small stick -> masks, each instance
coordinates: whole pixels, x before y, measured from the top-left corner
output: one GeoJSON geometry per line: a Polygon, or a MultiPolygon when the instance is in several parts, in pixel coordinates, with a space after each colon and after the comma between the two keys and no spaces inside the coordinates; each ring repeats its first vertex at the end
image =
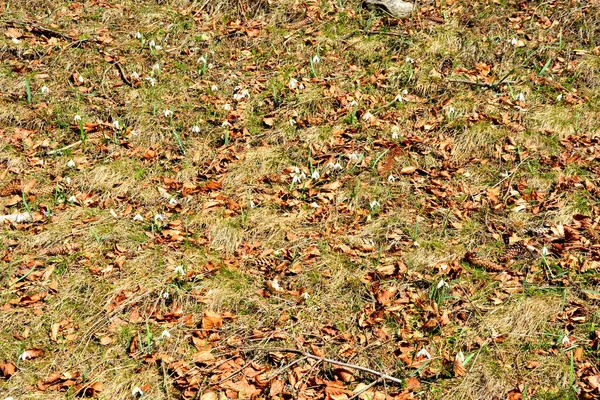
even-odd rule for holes
{"type": "Polygon", "coordinates": [[[340,366],[357,370],[375,375],[382,379],[391,381],[400,385],[404,384],[403,380],[394,377],[375,370],[360,366],[346,363],[335,360],[314,355],[310,353],[304,352],[300,350],[288,348],[256,348],[248,350],[257,350],[271,352],[284,352],[298,354],[304,357],[340,366]]]}
{"type": "Polygon", "coordinates": [[[373,382],[365,387],[348,399],[349,400],[357,399],[359,396],[368,390],[382,381],[384,380],[381,378],[379,378],[373,382]]]}
{"type": "Polygon", "coordinates": [[[59,149],[49,151],[45,154],[49,155],[53,155],[77,146],[81,144],[82,142],[83,141],[79,140],[67,146],[66,146],[59,149]]]}
{"type": "Polygon", "coordinates": [[[286,370],[303,361],[307,359],[307,357],[302,357],[296,360],[295,360],[288,364],[280,368],[276,371],[273,373],[268,375],[267,379],[270,379],[282,373],[286,370]]]}
{"type": "Polygon", "coordinates": [[[134,86],[132,82],[128,79],[121,65],[118,61],[113,62],[113,63],[119,72],[120,75],[122,80],[129,86],[133,88],[134,88],[134,86]]]}
{"type": "Polygon", "coordinates": [[[518,82],[514,81],[501,80],[497,82],[491,83],[484,82],[478,81],[473,81],[465,79],[447,79],[448,82],[459,83],[467,84],[477,86],[488,88],[496,88],[498,85],[503,84],[514,84],[518,82]]]}

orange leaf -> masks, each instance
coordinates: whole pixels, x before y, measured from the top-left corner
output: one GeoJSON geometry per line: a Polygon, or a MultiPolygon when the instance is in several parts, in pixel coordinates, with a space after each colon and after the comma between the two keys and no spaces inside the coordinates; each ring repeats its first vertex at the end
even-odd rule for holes
{"type": "Polygon", "coordinates": [[[204,329],[208,330],[221,328],[223,324],[222,317],[222,316],[218,314],[208,310],[206,310],[202,322],[202,329],[204,329]]]}
{"type": "Polygon", "coordinates": [[[43,349],[36,348],[32,348],[25,351],[20,355],[21,360],[28,360],[36,358],[41,356],[45,354],[43,349]]]}

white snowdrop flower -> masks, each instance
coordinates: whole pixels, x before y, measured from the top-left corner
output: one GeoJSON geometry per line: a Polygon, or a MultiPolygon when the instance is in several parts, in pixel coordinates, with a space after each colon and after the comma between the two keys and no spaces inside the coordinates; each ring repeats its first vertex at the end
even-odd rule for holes
{"type": "Polygon", "coordinates": [[[568,336],[566,335],[565,335],[562,340],[562,345],[569,345],[571,342],[568,336]]]}
{"type": "Polygon", "coordinates": [[[549,252],[547,247],[545,245],[541,250],[541,254],[544,256],[548,255],[549,252]]]}
{"type": "Polygon", "coordinates": [[[73,117],[73,121],[76,123],[80,122],[82,119],[80,115],[76,115],[73,117]]]}
{"type": "Polygon", "coordinates": [[[250,94],[248,90],[246,89],[245,89],[240,92],[235,94],[234,96],[234,100],[239,101],[240,101],[245,98],[250,98],[250,94]]]}
{"type": "Polygon", "coordinates": [[[19,358],[23,361],[28,360],[26,359],[31,359],[32,357],[30,353],[26,351],[22,353],[19,358]]]}
{"type": "Polygon", "coordinates": [[[148,42],[150,48],[155,48],[156,46],[156,44],[154,40],[150,40],[149,44],[148,42]]]}
{"type": "Polygon", "coordinates": [[[167,110],[164,110],[163,114],[165,117],[166,118],[172,117],[173,115],[173,111],[169,109],[165,109],[167,110]]]}
{"type": "Polygon", "coordinates": [[[84,79],[80,74],[77,79],[79,83],[83,83],[84,81],[84,79]]]}
{"type": "Polygon", "coordinates": [[[288,83],[288,87],[293,90],[298,88],[299,81],[294,78],[290,78],[290,79],[288,83]]]}
{"type": "Polygon", "coordinates": [[[391,136],[394,140],[399,138],[399,136],[397,132],[393,132],[391,136]]]}
{"type": "Polygon", "coordinates": [[[66,165],[67,165],[68,168],[74,168],[76,165],[74,161],[73,160],[69,160],[66,165]]]}
{"type": "Polygon", "coordinates": [[[353,100],[353,101],[349,103],[350,108],[351,107],[355,107],[358,106],[358,102],[355,100],[353,100]]]}
{"type": "Polygon", "coordinates": [[[449,116],[453,116],[455,113],[455,109],[453,107],[449,107],[447,111],[447,115],[449,116]]]}
{"type": "Polygon", "coordinates": [[[178,203],[176,198],[174,197],[172,197],[171,199],[170,197],[169,204],[172,206],[179,204],[178,203]]]}
{"type": "Polygon", "coordinates": [[[305,89],[305,85],[303,83],[299,83],[301,84],[297,87],[301,90],[305,89]]]}
{"type": "Polygon", "coordinates": [[[318,55],[314,55],[316,56],[313,56],[312,60],[313,64],[321,63],[320,62],[321,60],[319,56],[318,55]]]}
{"type": "Polygon", "coordinates": [[[136,80],[140,78],[139,74],[135,71],[131,73],[131,78],[136,79],[136,80]]]}
{"type": "Polygon", "coordinates": [[[351,162],[357,162],[359,160],[359,156],[355,153],[353,153],[355,152],[351,153],[348,157],[351,162]]]}
{"type": "Polygon", "coordinates": [[[301,296],[303,299],[308,300],[310,298],[310,294],[307,292],[303,292],[301,296]]]}
{"type": "Polygon", "coordinates": [[[343,168],[339,162],[333,163],[334,162],[329,162],[326,166],[326,168],[334,170],[339,170],[343,169],[343,168]]]}
{"type": "Polygon", "coordinates": [[[164,215],[160,214],[156,214],[154,217],[154,222],[156,223],[161,222],[166,220],[164,219],[166,219],[164,215]]]}
{"type": "Polygon", "coordinates": [[[198,64],[207,64],[207,59],[203,56],[202,56],[198,58],[197,61],[198,64]]]}
{"type": "Polygon", "coordinates": [[[252,207],[252,209],[256,208],[256,204],[251,200],[249,203],[251,209],[252,207]]]}
{"type": "Polygon", "coordinates": [[[166,292],[162,292],[162,294],[161,294],[163,298],[163,299],[167,300],[165,299],[169,299],[170,295],[169,292],[165,291],[166,292]]]}
{"type": "Polygon", "coordinates": [[[165,329],[161,334],[161,338],[166,339],[172,338],[171,337],[171,335],[169,331],[165,329]]]}
{"type": "Polygon", "coordinates": [[[66,184],[69,185],[71,184],[71,179],[72,178],[68,177],[65,179],[66,184]]]}
{"type": "Polygon", "coordinates": [[[137,39],[141,39],[143,36],[139,31],[135,33],[135,38],[137,39]]]}
{"type": "Polygon", "coordinates": [[[312,179],[316,180],[320,178],[320,173],[316,169],[312,172],[311,177],[312,179]]]}
{"type": "Polygon", "coordinates": [[[431,359],[432,358],[430,354],[426,349],[424,346],[417,354],[416,357],[421,357],[423,356],[429,359],[431,359]]]}
{"type": "Polygon", "coordinates": [[[147,77],[146,79],[153,88],[156,84],[156,80],[152,77],[147,77]]]}
{"type": "Polygon", "coordinates": [[[522,92],[518,94],[516,98],[517,101],[523,102],[525,101],[525,97],[524,92],[523,94],[522,92]]]}
{"type": "Polygon", "coordinates": [[[393,175],[389,175],[387,179],[389,183],[390,182],[391,183],[396,181],[396,179],[393,175]]]}
{"type": "Polygon", "coordinates": [[[119,217],[117,213],[112,209],[111,208],[109,212],[113,218],[118,219],[119,217]]]}
{"type": "Polygon", "coordinates": [[[139,387],[134,387],[132,390],[132,396],[135,397],[141,397],[145,394],[144,393],[139,387]]]}
{"type": "Polygon", "coordinates": [[[232,107],[230,104],[227,103],[223,105],[223,109],[226,111],[231,111],[232,107]]]}
{"type": "Polygon", "coordinates": [[[137,221],[141,222],[145,220],[143,218],[140,214],[136,214],[133,218],[133,221],[137,221]]]}
{"type": "Polygon", "coordinates": [[[292,174],[292,183],[298,183],[298,184],[302,182],[302,180],[306,179],[306,176],[304,172],[297,174],[292,174]]]}
{"type": "Polygon", "coordinates": [[[185,273],[184,269],[182,265],[179,265],[175,268],[174,273],[182,275],[182,276],[186,274],[185,273]]]}
{"type": "Polygon", "coordinates": [[[192,132],[195,133],[200,133],[200,127],[198,125],[194,125],[191,129],[192,132]]]}
{"type": "Polygon", "coordinates": [[[513,37],[510,42],[512,46],[516,46],[518,43],[518,39],[515,37],[513,37]]]}
{"type": "Polygon", "coordinates": [[[504,172],[499,175],[504,178],[508,178],[510,175],[511,174],[507,171],[504,172]]]}
{"type": "Polygon", "coordinates": [[[374,200],[369,203],[370,208],[372,209],[380,207],[380,203],[376,200],[374,200]]]}
{"type": "Polygon", "coordinates": [[[414,64],[415,60],[410,57],[406,57],[405,61],[407,62],[405,63],[414,64]]]}
{"type": "Polygon", "coordinates": [[[437,285],[437,289],[440,289],[445,286],[448,287],[450,286],[442,279],[441,279],[439,283],[437,285]]]}
{"type": "Polygon", "coordinates": [[[409,90],[405,89],[400,93],[403,95],[408,95],[408,91],[409,90]]]}
{"type": "Polygon", "coordinates": [[[212,91],[215,92],[219,90],[219,87],[216,85],[212,85],[211,88],[212,91]]]}
{"type": "Polygon", "coordinates": [[[233,126],[227,121],[224,121],[221,125],[223,127],[229,127],[233,126]]]}
{"type": "Polygon", "coordinates": [[[75,203],[77,202],[77,198],[74,195],[70,196],[67,200],[68,202],[75,203]]]}
{"type": "Polygon", "coordinates": [[[405,100],[402,96],[403,95],[399,94],[394,98],[394,102],[402,103],[406,101],[405,100]]]}
{"type": "Polygon", "coordinates": [[[42,85],[41,92],[44,96],[45,95],[49,94],[50,91],[48,87],[44,85],[43,87],[42,85]]]}
{"type": "Polygon", "coordinates": [[[14,400],[14,398],[12,397],[8,397],[3,400],[14,400]]]}
{"type": "Polygon", "coordinates": [[[155,64],[154,64],[152,68],[152,72],[157,73],[159,73],[161,69],[160,65],[157,63],[155,64]]]}
{"type": "Polygon", "coordinates": [[[295,125],[296,127],[297,123],[293,118],[289,120],[289,122],[290,126],[294,127],[295,125]]]}
{"type": "Polygon", "coordinates": [[[374,115],[367,111],[362,117],[363,120],[367,122],[373,121],[375,119],[374,115]]]}
{"type": "Polygon", "coordinates": [[[119,130],[120,128],[120,124],[118,120],[114,120],[116,121],[113,121],[112,125],[114,129],[119,130]]]}
{"type": "Polygon", "coordinates": [[[279,285],[277,277],[271,281],[271,284],[274,291],[278,292],[283,290],[281,286],[279,285]]]}
{"type": "Polygon", "coordinates": [[[557,101],[561,101],[563,99],[563,95],[561,94],[559,94],[556,98],[557,101]]]}
{"type": "Polygon", "coordinates": [[[20,42],[20,40],[16,38],[12,38],[11,41],[15,44],[19,44],[20,42]]]}

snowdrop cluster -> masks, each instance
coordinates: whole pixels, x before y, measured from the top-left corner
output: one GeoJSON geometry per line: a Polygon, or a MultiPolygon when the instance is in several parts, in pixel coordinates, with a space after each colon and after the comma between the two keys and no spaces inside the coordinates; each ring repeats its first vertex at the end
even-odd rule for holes
{"type": "Polygon", "coordinates": [[[306,174],[297,167],[293,167],[291,172],[290,175],[292,178],[292,183],[294,184],[298,184],[300,183],[307,178],[306,174]]]}
{"type": "Polygon", "coordinates": [[[239,91],[238,92],[234,94],[234,100],[236,101],[240,101],[244,99],[245,98],[250,98],[250,94],[248,90],[246,89],[239,91]]]}
{"type": "Polygon", "coordinates": [[[332,162],[328,162],[330,163],[326,164],[326,168],[331,170],[333,171],[338,170],[342,170],[343,168],[339,162],[334,163],[332,162]]]}

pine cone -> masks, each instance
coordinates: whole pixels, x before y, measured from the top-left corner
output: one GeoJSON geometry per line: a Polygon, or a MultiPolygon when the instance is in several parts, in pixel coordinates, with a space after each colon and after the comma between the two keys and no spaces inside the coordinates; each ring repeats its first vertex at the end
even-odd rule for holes
{"type": "Polygon", "coordinates": [[[20,180],[21,179],[13,179],[13,180],[6,184],[0,191],[0,196],[5,197],[5,196],[9,196],[15,194],[21,194],[22,192],[22,184],[20,180]]]}
{"type": "Polygon", "coordinates": [[[44,251],[43,250],[43,254],[50,256],[65,255],[71,254],[77,252],[82,248],[79,244],[66,244],[68,245],[56,246],[52,247],[44,251]]]}
{"type": "Polygon", "coordinates": [[[48,185],[45,185],[40,187],[33,190],[32,189],[32,194],[33,194],[39,197],[44,197],[54,195],[56,189],[56,185],[52,184],[48,185]]]}
{"type": "Polygon", "coordinates": [[[529,254],[527,247],[520,242],[508,246],[504,251],[500,258],[499,257],[500,262],[509,262],[516,259],[523,258],[529,254]]]}
{"type": "Polygon", "coordinates": [[[470,264],[476,267],[484,269],[490,272],[500,272],[504,271],[504,268],[498,264],[488,260],[482,258],[477,256],[475,252],[467,252],[463,258],[470,264]]]}

